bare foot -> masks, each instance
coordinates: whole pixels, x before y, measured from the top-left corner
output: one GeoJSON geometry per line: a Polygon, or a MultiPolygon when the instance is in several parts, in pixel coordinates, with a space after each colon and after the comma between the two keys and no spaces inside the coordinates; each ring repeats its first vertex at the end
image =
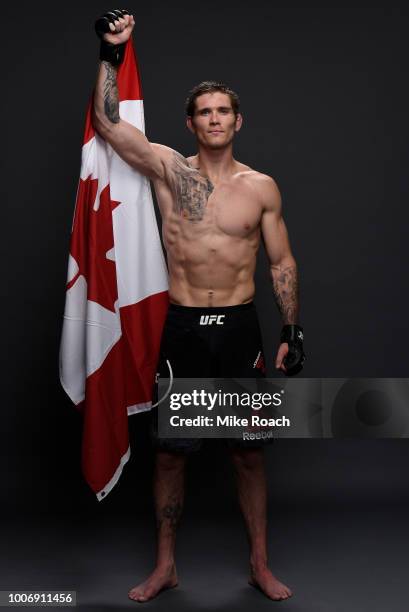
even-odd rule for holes
{"type": "Polygon", "coordinates": [[[259,589],[269,598],[273,600],[283,600],[292,596],[292,591],[285,585],[278,580],[267,567],[260,569],[253,569],[249,580],[249,584],[259,589]]]}
{"type": "Polygon", "coordinates": [[[175,564],[168,569],[156,568],[146,580],[129,591],[128,595],[130,599],[139,602],[146,602],[153,598],[161,591],[170,588],[176,587],[178,585],[178,581],[175,564]]]}

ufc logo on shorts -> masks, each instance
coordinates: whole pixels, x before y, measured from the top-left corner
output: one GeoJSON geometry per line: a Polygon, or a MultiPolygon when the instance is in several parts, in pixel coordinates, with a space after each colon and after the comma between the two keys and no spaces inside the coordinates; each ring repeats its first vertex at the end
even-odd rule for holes
{"type": "Polygon", "coordinates": [[[211,325],[214,323],[218,325],[223,325],[224,323],[223,318],[224,320],[225,315],[202,315],[200,319],[200,325],[211,325]]]}

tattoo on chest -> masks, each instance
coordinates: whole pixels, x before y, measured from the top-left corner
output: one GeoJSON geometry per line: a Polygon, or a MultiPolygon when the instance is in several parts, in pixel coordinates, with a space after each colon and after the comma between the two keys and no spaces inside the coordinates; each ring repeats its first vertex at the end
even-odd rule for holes
{"type": "Polygon", "coordinates": [[[205,209],[208,199],[214,188],[210,180],[199,173],[197,169],[190,167],[186,159],[178,153],[174,152],[173,162],[172,166],[175,185],[175,206],[179,214],[188,220],[193,222],[202,220],[204,215],[205,209]]]}

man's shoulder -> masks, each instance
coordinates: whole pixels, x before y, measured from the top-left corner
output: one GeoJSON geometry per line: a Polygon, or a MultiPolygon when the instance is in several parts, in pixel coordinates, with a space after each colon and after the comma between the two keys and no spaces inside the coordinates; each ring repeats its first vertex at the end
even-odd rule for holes
{"type": "Polygon", "coordinates": [[[175,150],[168,146],[162,144],[156,143],[150,143],[151,146],[157,154],[166,159],[173,157],[177,153],[175,150]]]}
{"type": "Polygon", "coordinates": [[[161,160],[164,167],[165,167],[167,180],[176,173],[184,172],[187,170],[195,167],[188,161],[192,158],[186,158],[176,150],[168,146],[156,143],[150,143],[152,148],[161,160]]]}
{"type": "Polygon", "coordinates": [[[261,172],[255,170],[248,167],[245,167],[237,173],[239,175],[248,180],[252,182],[256,185],[267,188],[277,187],[275,180],[270,176],[261,172]]]}
{"type": "Polygon", "coordinates": [[[183,155],[176,150],[168,146],[162,144],[156,143],[150,143],[151,146],[158,155],[165,161],[179,162],[179,164],[190,165],[189,159],[190,161],[194,157],[188,158],[184,157],[183,155]]]}
{"type": "Polygon", "coordinates": [[[274,200],[280,197],[280,193],[276,181],[270,176],[264,173],[248,168],[248,169],[240,171],[237,176],[244,180],[256,190],[264,200],[274,200]]]}

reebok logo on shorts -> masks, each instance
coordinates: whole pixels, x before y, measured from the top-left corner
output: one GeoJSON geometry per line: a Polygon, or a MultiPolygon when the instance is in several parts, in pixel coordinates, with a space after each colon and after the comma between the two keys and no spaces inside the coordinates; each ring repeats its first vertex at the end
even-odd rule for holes
{"type": "Polygon", "coordinates": [[[225,321],[221,320],[224,319],[225,315],[221,314],[222,315],[202,315],[200,318],[200,325],[211,325],[214,323],[218,325],[223,325],[225,321]]]}

